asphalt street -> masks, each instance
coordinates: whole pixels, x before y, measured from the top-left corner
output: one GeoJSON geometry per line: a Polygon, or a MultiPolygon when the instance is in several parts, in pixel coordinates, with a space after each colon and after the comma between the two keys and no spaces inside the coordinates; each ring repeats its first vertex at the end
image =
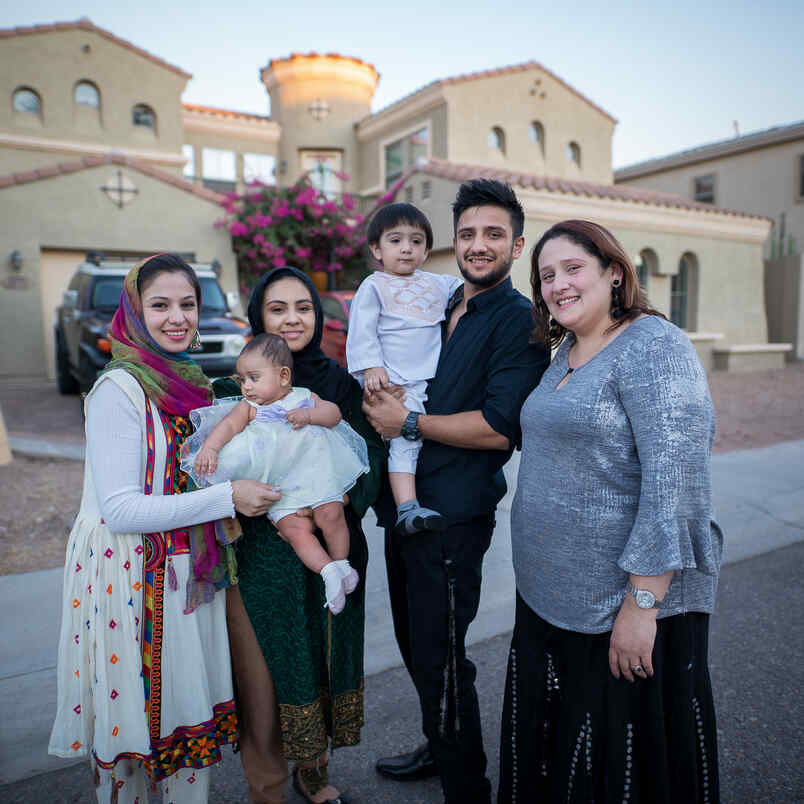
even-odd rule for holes
{"type": "MultiPolygon", "coordinates": [[[[804,651],[801,624],[804,596],[801,579],[804,568],[804,542],[723,567],[716,611],[712,618],[710,663],[718,718],[722,804],[794,803],[804,801],[804,765],[801,760],[802,732],[801,690],[804,686],[804,651]]],[[[417,698],[405,672],[398,667],[366,678],[366,721],[361,746],[337,751],[332,761],[333,777],[353,804],[435,804],[443,800],[437,779],[402,784],[381,779],[372,769],[376,757],[406,751],[420,741],[417,698]]],[[[478,668],[478,687],[492,784],[496,787],[498,771],[499,727],[509,634],[505,633],[475,644],[469,651],[478,668]]],[[[90,772],[84,763],[0,787],[0,801],[4,804],[56,803],[91,804],[95,799],[90,772]]],[[[248,801],[238,757],[229,753],[213,775],[210,804],[230,804],[248,801]]],[[[290,789],[287,800],[292,804],[302,800],[290,789]]]]}

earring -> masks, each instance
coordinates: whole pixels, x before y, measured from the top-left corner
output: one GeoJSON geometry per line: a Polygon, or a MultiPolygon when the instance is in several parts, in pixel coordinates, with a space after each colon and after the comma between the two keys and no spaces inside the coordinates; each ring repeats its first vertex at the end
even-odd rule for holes
{"type": "Polygon", "coordinates": [[[560,324],[554,319],[551,316],[549,320],[548,334],[551,340],[552,341],[556,341],[561,335],[562,329],[560,324]]]}
{"type": "Polygon", "coordinates": [[[612,319],[619,320],[624,315],[625,311],[622,304],[622,296],[621,283],[619,279],[615,279],[612,283],[611,290],[612,300],[610,312],[612,319]]]}
{"type": "Polygon", "coordinates": [[[202,351],[203,348],[199,332],[197,329],[188,347],[188,351],[193,352],[197,352],[202,351]]]}

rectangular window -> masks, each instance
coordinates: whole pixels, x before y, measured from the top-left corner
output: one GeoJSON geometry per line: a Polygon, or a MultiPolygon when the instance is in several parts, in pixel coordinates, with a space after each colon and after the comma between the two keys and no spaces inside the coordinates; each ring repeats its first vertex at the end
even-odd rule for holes
{"type": "Polygon", "coordinates": [[[431,196],[431,180],[424,180],[421,185],[421,196],[422,200],[428,200],[431,196]]]}
{"type": "Polygon", "coordinates": [[[413,186],[407,186],[405,189],[405,200],[408,204],[413,202],[413,190],[414,190],[413,186]]]}
{"type": "Polygon", "coordinates": [[[227,181],[232,182],[236,181],[236,159],[233,151],[210,148],[203,148],[202,155],[202,168],[203,178],[219,181],[227,181]]]}
{"type": "Polygon", "coordinates": [[[804,199],[804,155],[799,156],[799,198],[804,199]]]}
{"type": "Polygon", "coordinates": [[[194,153],[194,147],[185,143],[182,147],[182,153],[186,161],[183,168],[183,174],[185,178],[192,180],[195,176],[194,153]]]}
{"type": "Polygon", "coordinates": [[[275,168],[276,160],[273,155],[265,154],[243,153],[243,177],[245,182],[251,182],[258,181],[264,184],[275,184],[275,168]]]}
{"type": "Polygon", "coordinates": [[[694,200],[699,202],[715,204],[715,174],[709,174],[707,175],[694,178],[694,200]]]}
{"type": "Polygon", "coordinates": [[[426,126],[406,135],[402,138],[385,146],[384,150],[385,172],[385,187],[389,187],[399,179],[405,171],[418,162],[428,158],[429,142],[429,130],[426,126]]]}

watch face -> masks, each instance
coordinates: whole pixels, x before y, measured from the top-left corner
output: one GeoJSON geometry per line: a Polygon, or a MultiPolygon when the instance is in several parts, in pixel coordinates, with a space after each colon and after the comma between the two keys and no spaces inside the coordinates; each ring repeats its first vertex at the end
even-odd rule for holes
{"type": "Polygon", "coordinates": [[[644,609],[653,608],[656,601],[654,594],[647,590],[637,590],[635,597],[636,602],[639,607],[644,609]]]}

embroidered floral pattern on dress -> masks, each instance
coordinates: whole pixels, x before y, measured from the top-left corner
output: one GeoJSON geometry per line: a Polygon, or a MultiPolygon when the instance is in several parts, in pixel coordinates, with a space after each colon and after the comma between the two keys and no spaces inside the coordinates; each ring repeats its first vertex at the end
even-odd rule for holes
{"type": "Polygon", "coordinates": [[[444,313],[444,294],[440,287],[425,273],[417,272],[411,276],[405,277],[382,274],[377,275],[382,281],[377,283],[386,309],[390,313],[402,316],[406,316],[433,323],[440,321],[444,313]]]}

